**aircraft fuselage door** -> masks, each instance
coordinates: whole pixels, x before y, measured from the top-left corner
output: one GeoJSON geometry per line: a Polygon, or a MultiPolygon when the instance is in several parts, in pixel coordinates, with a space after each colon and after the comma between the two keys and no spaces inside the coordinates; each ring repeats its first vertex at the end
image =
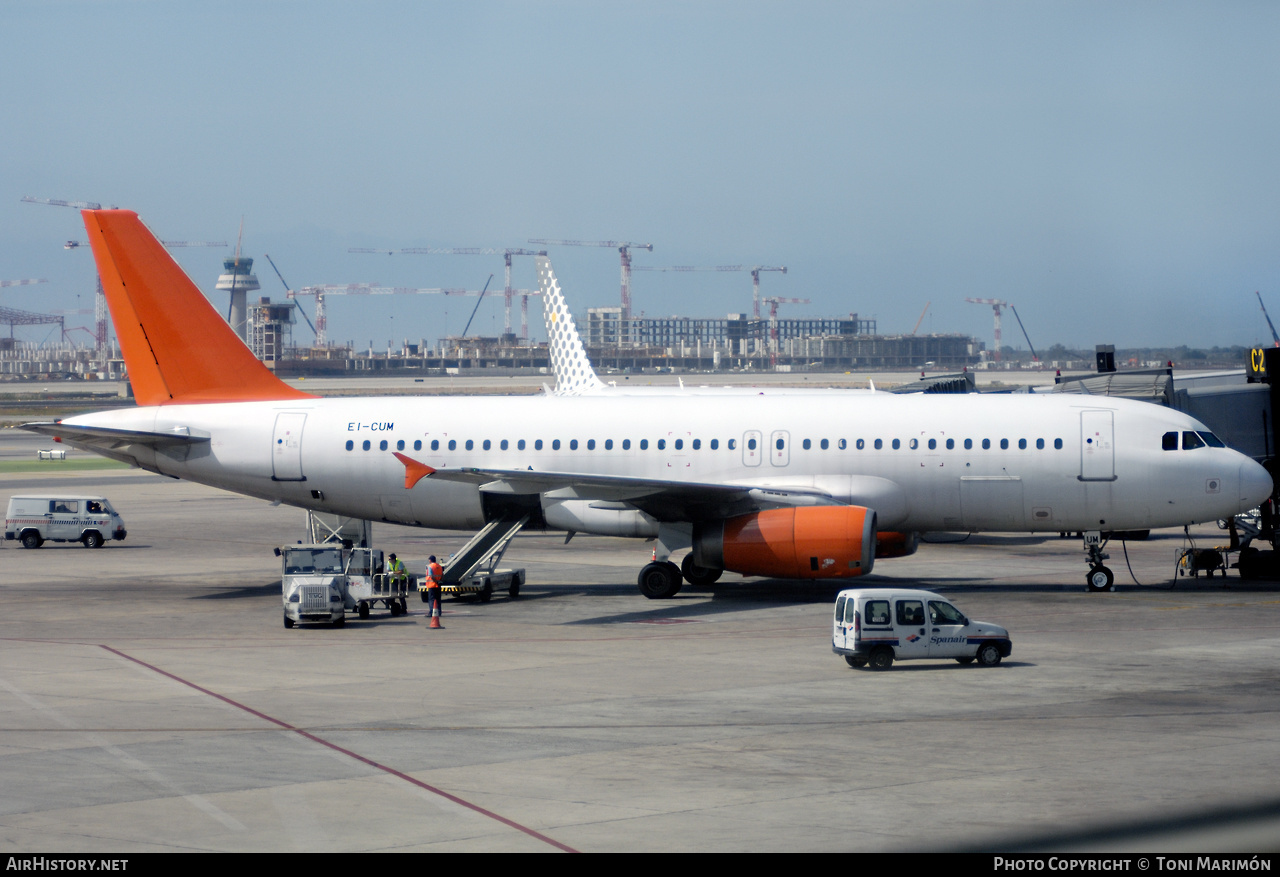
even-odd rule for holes
{"type": "Polygon", "coordinates": [[[789,464],[790,440],[788,431],[776,430],[771,435],[769,452],[772,465],[783,468],[789,464]]]}
{"type": "Polygon", "coordinates": [[[277,415],[272,440],[272,455],[273,481],[301,481],[306,480],[301,467],[301,446],[306,414],[297,412],[282,412],[277,415]]]}
{"type": "Polygon", "coordinates": [[[748,430],[743,435],[742,444],[743,462],[745,466],[760,466],[763,450],[762,445],[762,433],[758,430],[748,430]]]}
{"type": "Polygon", "coordinates": [[[1087,410],[1081,412],[1081,458],[1080,481],[1115,481],[1114,454],[1114,435],[1113,412],[1108,410],[1087,410]]]}

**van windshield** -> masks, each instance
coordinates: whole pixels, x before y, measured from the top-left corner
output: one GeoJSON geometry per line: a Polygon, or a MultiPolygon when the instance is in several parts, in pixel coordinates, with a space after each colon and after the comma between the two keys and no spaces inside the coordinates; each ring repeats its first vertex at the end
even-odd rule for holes
{"type": "Polygon", "coordinates": [[[930,601],[929,606],[931,624],[965,624],[967,620],[964,615],[948,603],[934,601],[930,601]]]}

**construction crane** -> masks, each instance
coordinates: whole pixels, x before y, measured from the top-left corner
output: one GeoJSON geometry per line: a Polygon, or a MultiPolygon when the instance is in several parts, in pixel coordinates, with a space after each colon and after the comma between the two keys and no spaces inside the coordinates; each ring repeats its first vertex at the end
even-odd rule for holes
{"type": "Polygon", "coordinates": [[[931,301],[926,303],[926,304],[911,333],[910,333],[913,337],[917,332],[928,310],[931,305],[931,301]]]}
{"type": "Polygon", "coordinates": [[[760,310],[760,304],[762,300],[760,296],[759,281],[760,273],[772,271],[779,272],[783,274],[787,274],[787,268],[784,266],[775,267],[765,266],[755,266],[751,269],[751,273],[753,280],[753,314],[754,318],[759,319],[761,315],[760,310]]]}
{"type": "Polygon", "coordinates": [[[0,288],[14,287],[39,284],[48,282],[47,279],[40,278],[40,279],[3,280],[0,280],[0,288]]]}
{"type": "MultiPolygon", "coordinates": [[[[312,327],[316,334],[316,347],[323,347],[328,345],[325,298],[330,295],[393,295],[416,294],[439,294],[449,296],[477,296],[484,295],[482,291],[454,288],[419,288],[382,286],[370,283],[353,283],[343,285],[335,284],[310,286],[295,290],[288,290],[286,294],[288,298],[295,299],[301,296],[314,296],[316,300],[315,311],[317,316],[312,327]]],[[[517,289],[512,292],[526,297],[540,295],[540,291],[517,289]]]]}
{"type": "Polygon", "coordinates": [[[1010,304],[1009,306],[1012,311],[1027,342],[1032,355],[1033,362],[1038,363],[1040,362],[1039,358],[1020,319],[1015,307],[1010,304]]]}
{"type": "Polygon", "coordinates": [[[1273,338],[1273,343],[1276,348],[1280,348],[1280,338],[1266,310],[1265,305],[1261,299],[1260,292],[1256,291],[1255,294],[1258,298],[1261,308],[1273,338]]]}
{"type": "Polygon", "coordinates": [[[1038,356],[1014,307],[1009,303],[1003,300],[983,298],[965,298],[966,302],[992,306],[994,314],[994,337],[995,347],[992,358],[996,361],[1000,361],[1001,357],[1002,336],[1001,331],[1001,309],[1007,307],[1012,310],[1031,351],[1034,362],[1039,362],[1038,356]]]}
{"type": "Polygon", "coordinates": [[[628,320],[631,316],[631,297],[630,293],[631,273],[631,249],[641,249],[652,252],[653,248],[652,244],[641,244],[632,242],[602,241],[591,242],[571,240],[529,239],[529,243],[534,244],[564,246],[584,246],[617,248],[620,254],[621,264],[621,296],[622,320],[628,320]]]}
{"type": "MultiPolygon", "coordinates": [[[[57,199],[47,199],[24,196],[20,200],[25,203],[32,203],[66,207],[84,210],[84,209],[97,210],[103,209],[102,205],[96,202],[78,201],[72,201],[57,199]]],[[[117,209],[113,205],[107,209],[117,209]]]]}
{"type": "Polygon", "coordinates": [[[779,339],[777,312],[778,304],[810,304],[811,300],[798,298],[772,297],[766,297],[761,300],[769,305],[769,320],[770,342],[771,349],[776,352],[779,339]]]}
{"type": "Polygon", "coordinates": [[[1001,331],[1001,308],[1008,306],[1007,302],[998,299],[980,298],[966,298],[965,301],[969,303],[983,304],[992,306],[994,314],[994,339],[995,347],[993,351],[993,357],[994,361],[1000,361],[1002,336],[1001,331]]]}
{"type": "Polygon", "coordinates": [[[521,305],[521,338],[528,338],[528,294],[512,288],[511,282],[512,260],[513,256],[546,256],[547,252],[543,250],[538,251],[519,248],[442,248],[427,247],[423,248],[403,248],[399,250],[390,250],[367,248],[349,248],[348,253],[395,254],[427,254],[504,255],[505,277],[504,295],[505,299],[504,328],[505,334],[512,334],[512,324],[511,313],[513,297],[518,294],[522,294],[521,305]]]}

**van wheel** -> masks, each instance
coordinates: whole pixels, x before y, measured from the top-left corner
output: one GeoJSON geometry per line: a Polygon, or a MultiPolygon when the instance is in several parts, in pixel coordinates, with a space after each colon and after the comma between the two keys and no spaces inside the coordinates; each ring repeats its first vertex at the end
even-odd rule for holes
{"type": "Polygon", "coordinates": [[[973,656],[968,656],[964,657],[957,657],[955,660],[960,664],[965,665],[972,664],[975,659],[973,656]]]}
{"type": "Polygon", "coordinates": [[[867,658],[862,656],[846,655],[845,660],[850,667],[857,668],[861,668],[867,666],[867,658]]]}
{"type": "Polygon", "coordinates": [[[103,543],[103,537],[96,531],[87,532],[83,537],[83,543],[86,548],[96,549],[102,547],[103,543]]]}
{"type": "Polygon", "coordinates": [[[292,629],[296,623],[288,616],[286,612],[283,617],[283,626],[287,629],[292,629]]]}
{"type": "Polygon", "coordinates": [[[883,646],[873,651],[869,658],[869,666],[875,670],[884,670],[888,669],[892,666],[894,659],[894,654],[891,648],[883,646]]]}
{"type": "Polygon", "coordinates": [[[493,594],[493,587],[490,579],[486,577],[482,588],[478,595],[478,599],[480,603],[489,603],[493,594]]]}
{"type": "Polygon", "coordinates": [[[1002,658],[999,647],[993,643],[986,643],[979,648],[977,653],[976,658],[980,666],[996,666],[1001,662],[1002,658]]]}
{"type": "Polygon", "coordinates": [[[42,545],[42,540],[38,533],[31,531],[23,534],[21,541],[24,548],[29,549],[37,549],[42,545]]]}

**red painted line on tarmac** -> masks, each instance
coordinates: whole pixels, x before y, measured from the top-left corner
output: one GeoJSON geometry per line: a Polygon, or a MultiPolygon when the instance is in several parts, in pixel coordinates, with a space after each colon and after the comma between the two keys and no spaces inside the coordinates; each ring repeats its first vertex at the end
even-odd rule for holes
{"type": "Polygon", "coordinates": [[[279,719],[275,718],[234,700],[104,644],[97,644],[104,650],[148,669],[284,729],[290,731],[369,766],[399,778],[411,784],[526,834],[565,852],[579,852],[573,848],[514,821],[410,776],[324,739],[279,719]]]}

